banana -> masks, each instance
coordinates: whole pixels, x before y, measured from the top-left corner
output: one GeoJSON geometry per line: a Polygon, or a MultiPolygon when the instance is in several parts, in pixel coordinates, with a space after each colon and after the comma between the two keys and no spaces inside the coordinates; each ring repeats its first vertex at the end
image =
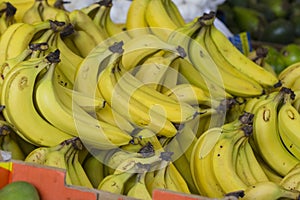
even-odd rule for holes
{"type": "Polygon", "coordinates": [[[240,145],[236,145],[237,147],[233,150],[237,151],[237,155],[235,160],[235,167],[237,175],[241,178],[246,185],[251,185],[256,183],[256,180],[253,173],[252,173],[250,169],[250,165],[247,160],[244,144],[248,142],[245,140],[240,140],[241,144],[240,145]]]}
{"type": "Polygon", "coordinates": [[[165,178],[166,188],[170,190],[187,194],[189,194],[191,193],[186,181],[185,181],[183,177],[179,172],[172,162],[171,161],[167,167],[166,165],[165,178]]]}
{"type": "Polygon", "coordinates": [[[264,87],[273,87],[277,88],[276,87],[280,86],[281,83],[279,82],[278,78],[271,73],[255,63],[249,59],[233,45],[223,33],[214,26],[216,25],[212,25],[210,29],[210,34],[212,39],[215,43],[216,47],[218,48],[220,52],[227,60],[229,62],[238,70],[259,83],[264,87]]]}
{"type": "Polygon", "coordinates": [[[0,63],[2,63],[7,59],[15,57],[20,54],[23,50],[27,48],[31,41],[37,33],[43,30],[51,29],[50,28],[52,23],[49,21],[46,21],[34,24],[20,23],[16,23],[8,27],[8,28],[5,32],[1,37],[0,44],[2,48],[1,47],[0,54],[0,63]]]}
{"type": "Polygon", "coordinates": [[[110,105],[109,104],[105,104],[104,108],[101,109],[96,112],[97,118],[108,123],[118,127],[123,130],[129,133],[132,133],[136,127],[131,123],[125,118],[117,112],[113,111],[110,105]]]}
{"type": "Polygon", "coordinates": [[[35,163],[40,164],[44,164],[46,157],[47,153],[53,151],[55,151],[59,149],[64,145],[66,141],[64,141],[56,145],[49,147],[44,146],[38,147],[33,150],[25,157],[24,161],[27,162],[35,163]]]}
{"type": "Polygon", "coordinates": [[[80,183],[81,186],[88,188],[94,188],[84,169],[82,165],[79,161],[78,155],[79,157],[79,152],[82,150],[78,149],[79,150],[75,151],[74,157],[72,161],[73,161],[72,164],[73,166],[80,183]]]}
{"type": "Polygon", "coordinates": [[[56,48],[60,50],[61,54],[61,62],[59,62],[57,68],[64,74],[67,79],[72,85],[68,87],[72,88],[74,84],[76,76],[76,73],[77,69],[82,61],[83,61],[83,57],[79,56],[70,49],[68,47],[64,42],[61,36],[61,35],[58,34],[54,40],[53,48],[56,48]]]}
{"type": "MultiPolygon", "coordinates": [[[[175,100],[173,100],[157,91],[149,89],[149,92],[142,90],[147,87],[142,88],[139,86],[144,84],[140,82],[129,72],[123,71],[121,67],[119,70],[121,74],[121,76],[118,80],[117,84],[125,90],[130,95],[130,99],[134,99],[144,104],[149,110],[157,104],[160,108],[157,110],[163,109],[160,111],[161,115],[165,115],[167,119],[171,121],[171,122],[180,123],[188,121],[194,118],[197,113],[193,107],[186,103],[175,100]]],[[[116,69],[116,73],[118,73],[118,69],[116,69]]]]}
{"type": "MultiPolygon", "coordinates": [[[[142,127],[147,127],[156,132],[169,136],[173,136],[177,131],[173,124],[155,111],[155,112],[148,113],[148,109],[143,105],[138,102],[134,104],[127,101],[130,96],[124,91],[124,90],[120,88],[120,84],[116,84],[117,82],[114,76],[116,73],[115,66],[118,61],[111,58],[112,61],[107,68],[103,70],[99,76],[98,88],[99,88],[102,95],[110,105],[114,111],[118,112],[125,117],[131,122],[136,125],[142,127]]],[[[116,58],[119,55],[115,55],[116,58]]],[[[120,57],[116,59],[122,59],[120,57]]]]}
{"type": "Polygon", "coordinates": [[[165,1],[157,0],[153,0],[149,1],[146,8],[145,15],[146,21],[152,33],[153,33],[162,39],[162,40],[167,41],[168,38],[171,32],[178,28],[178,26],[177,25],[169,15],[167,11],[170,8],[167,8],[164,2],[165,1]]]}
{"type": "Polygon", "coordinates": [[[168,165],[168,161],[165,161],[161,162],[159,167],[156,171],[155,169],[151,182],[147,183],[147,188],[150,194],[153,194],[153,191],[156,189],[167,189],[166,181],[165,177],[166,167],[168,165]]]}
{"type": "Polygon", "coordinates": [[[143,147],[149,144],[150,142],[153,147],[154,151],[159,152],[164,151],[164,149],[158,139],[156,133],[149,129],[145,128],[140,130],[134,136],[138,141],[139,144],[143,147]]]}
{"type": "Polygon", "coordinates": [[[174,23],[179,27],[184,26],[185,24],[185,20],[181,13],[180,12],[177,6],[174,2],[173,0],[163,0],[163,4],[164,3],[166,8],[169,8],[165,10],[169,13],[168,14],[174,23]]]}
{"type": "Polygon", "coordinates": [[[218,101],[227,98],[232,98],[232,95],[225,91],[224,86],[221,86],[209,80],[204,76],[196,69],[192,63],[185,59],[177,59],[173,62],[179,62],[179,68],[178,85],[181,84],[189,84],[194,85],[202,89],[206,95],[207,95],[212,99],[218,101]]]}
{"type": "Polygon", "coordinates": [[[238,190],[243,190],[248,186],[237,174],[235,167],[235,162],[238,151],[233,151],[240,145],[239,140],[246,140],[247,130],[242,128],[238,128],[237,130],[231,130],[227,131],[223,130],[223,132],[216,144],[212,154],[213,158],[212,159],[212,166],[217,180],[225,193],[226,193],[238,190]]]}
{"type": "Polygon", "coordinates": [[[6,106],[3,113],[7,121],[13,124],[19,130],[18,134],[22,135],[26,139],[37,146],[52,146],[72,137],[72,136],[58,129],[50,124],[41,117],[37,111],[33,102],[34,88],[37,77],[41,71],[50,66],[53,61],[50,57],[55,58],[55,53],[51,53],[45,57],[25,61],[17,65],[14,69],[9,72],[4,81],[2,86],[1,99],[1,104],[6,106]],[[20,108],[24,111],[22,116],[19,114],[20,108]],[[22,99],[22,104],[18,103],[22,99]],[[45,134],[40,134],[42,130],[45,134]],[[33,123],[36,126],[32,126],[33,123]],[[51,135],[47,135],[48,132],[51,135]]]}
{"type": "Polygon", "coordinates": [[[174,61],[176,61],[176,58],[170,65],[170,67],[166,70],[165,75],[162,81],[162,83],[160,87],[160,92],[163,93],[165,92],[176,85],[177,85],[178,81],[179,73],[179,63],[174,61]]]}
{"type": "Polygon", "coordinates": [[[30,8],[25,11],[23,16],[22,18],[22,22],[26,23],[31,24],[37,23],[43,21],[42,16],[42,11],[43,7],[41,1],[34,1],[34,2],[30,8]]]}
{"type": "Polygon", "coordinates": [[[138,66],[133,70],[137,70],[137,71],[134,75],[136,78],[148,86],[155,89],[155,90],[159,91],[163,83],[164,78],[169,67],[171,67],[171,63],[176,59],[179,58],[177,54],[170,53],[172,54],[165,53],[165,55],[155,55],[148,58],[139,66],[138,66]]]}
{"type": "Polygon", "coordinates": [[[206,131],[198,138],[196,143],[193,149],[190,162],[190,166],[193,179],[196,186],[200,195],[210,197],[219,198],[223,197],[225,193],[218,182],[216,177],[212,168],[213,167],[212,162],[212,156],[213,150],[222,133],[222,128],[218,127],[214,128],[211,128],[206,131]]]}
{"type": "Polygon", "coordinates": [[[266,181],[268,182],[260,182],[250,186],[246,189],[244,191],[244,195],[241,199],[245,200],[258,199],[256,200],[275,199],[273,200],[282,198],[289,199],[298,199],[299,197],[299,191],[293,191],[285,189],[281,186],[280,185],[270,181],[266,181]]]}
{"type": "Polygon", "coordinates": [[[284,91],[282,91],[277,95],[269,102],[258,107],[256,112],[254,113],[253,124],[253,138],[255,147],[261,155],[262,157],[271,168],[279,174],[283,176],[288,173],[288,171],[296,165],[300,161],[290,154],[284,146],[281,140],[279,135],[277,126],[278,120],[277,112],[278,106],[283,99],[284,91]],[[273,138],[272,142],[266,142],[269,138],[273,138]]]}
{"type": "Polygon", "coordinates": [[[15,23],[15,17],[16,9],[11,3],[7,2],[2,2],[0,5],[1,9],[0,20],[0,37],[6,30],[9,26],[15,23]]]}
{"type": "Polygon", "coordinates": [[[254,151],[251,146],[251,145],[248,140],[250,139],[248,138],[249,139],[245,142],[244,147],[243,146],[246,156],[246,160],[250,169],[250,170],[254,177],[256,182],[260,182],[269,181],[269,179],[264,171],[261,166],[259,161],[255,155],[254,151]]]}
{"type": "Polygon", "coordinates": [[[282,182],[283,177],[280,175],[269,166],[261,157],[261,155],[259,155],[256,151],[255,153],[256,159],[257,159],[262,169],[270,181],[280,184],[281,180],[282,182]]]}
{"type": "Polygon", "coordinates": [[[73,162],[74,156],[77,150],[76,148],[72,148],[72,149],[68,151],[65,155],[66,165],[66,182],[67,180],[66,184],[70,185],[74,185],[79,186],[81,185],[79,178],[76,173],[75,169],[72,162],[73,162]]]}
{"type": "Polygon", "coordinates": [[[97,11],[94,11],[95,13],[92,19],[94,23],[99,29],[99,31],[101,31],[105,37],[106,38],[110,37],[109,36],[109,34],[107,30],[106,24],[106,20],[109,15],[110,17],[110,9],[112,5],[112,1],[102,1],[97,3],[100,5],[97,7],[97,11]]]}
{"type": "Polygon", "coordinates": [[[209,27],[205,26],[201,29],[199,35],[204,30],[204,41],[207,50],[213,59],[217,66],[221,75],[224,85],[225,89],[230,93],[235,96],[247,97],[252,96],[258,96],[263,93],[263,89],[261,85],[255,80],[242,73],[238,70],[222,55],[220,51],[217,47],[211,36],[212,25],[207,26],[209,27]]]}
{"type": "Polygon", "coordinates": [[[105,176],[105,177],[100,183],[97,188],[98,190],[107,191],[116,194],[123,194],[126,183],[131,177],[135,175],[135,173],[123,171],[124,172],[109,175],[105,176]]]}
{"type": "Polygon", "coordinates": [[[292,153],[299,161],[300,159],[300,147],[298,144],[298,142],[300,138],[297,133],[300,127],[300,115],[298,111],[293,107],[292,102],[291,103],[293,97],[291,95],[293,94],[287,94],[284,99],[283,104],[279,109],[278,116],[278,132],[284,144],[288,151],[292,153]]]}
{"type": "Polygon", "coordinates": [[[148,23],[147,23],[145,15],[148,3],[151,1],[149,0],[133,0],[130,5],[127,13],[126,18],[125,24],[126,30],[130,36],[134,38],[134,37],[150,33],[150,31],[148,27],[148,23]]]}
{"type": "MultiPolygon", "coordinates": [[[[144,61],[147,57],[152,55],[162,50],[166,51],[167,52],[178,52],[178,46],[174,45],[171,44],[160,39],[156,36],[152,34],[145,34],[143,35],[139,35],[134,37],[134,39],[124,41],[123,49],[124,49],[122,60],[122,64],[127,71],[129,71],[133,69],[144,61]]],[[[182,58],[184,53],[182,53],[182,58]]]]}
{"type": "Polygon", "coordinates": [[[72,142],[66,142],[62,144],[60,148],[56,149],[57,150],[50,151],[45,155],[45,159],[43,165],[60,168],[61,169],[67,169],[67,163],[65,157],[68,151],[72,151],[74,147],[72,142]]]}
{"type": "Polygon", "coordinates": [[[104,41],[106,38],[105,36],[93,22],[91,18],[86,14],[80,10],[76,10],[76,9],[69,13],[70,22],[72,23],[76,30],[82,30],[84,31],[91,36],[96,44],[98,44],[104,41]]]}
{"type": "Polygon", "coordinates": [[[129,197],[131,197],[139,199],[151,200],[152,199],[151,195],[148,190],[146,186],[145,180],[147,172],[147,170],[144,170],[146,171],[137,174],[135,178],[136,179],[134,185],[130,188],[126,194],[129,197]]]}
{"type": "Polygon", "coordinates": [[[192,84],[187,83],[183,83],[177,85],[165,92],[163,93],[166,95],[181,102],[185,102],[191,105],[202,105],[216,108],[219,104],[219,102],[218,102],[213,99],[211,99],[203,89],[196,86],[192,84]]]}
{"type": "Polygon", "coordinates": [[[85,160],[83,164],[83,168],[85,171],[85,172],[94,188],[97,188],[101,181],[103,180],[104,176],[104,164],[98,159],[95,156],[91,155],[86,159],[85,160]]]}
{"type": "Polygon", "coordinates": [[[187,183],[189,189],[192,194],[199,194],[198,190],[195,185],[191,172],[189,161],[185,155],[186,154],[183,154],[180,156],[175,160],[173,162],[174,165],[178,171],[184,179],[186,181],[186,185],[187,183]]]}
{"type": "MultiPolygon", "coordinates": [[[[79,106],[84,110],[89,113],[91,113],[96,112],[105,108],[106,104],[105,100],[101,97],[92,97],[87,95],[83,93],[66,87],[60,84],[57,84],[60,82],[56,82],[56,84],[54,82],[55,89],[59,92],[58,93],[59,97],[62,98],[63,103],[67,106],[72,106],[73,102],[79,106]],[[65,97],[67,96],[68,98],[65,97]]],[[[54,81],[56,81],[55,77],[54,76],[54,81]]]]}
{"type": "Polygon", "coordinates": [[[299,192],[299,177],[300,173],[299,172],[300,166],[298,163],[296,166],[289,171],[287,175],[285,175],[279,183],[281,186],[289,190],[298,190],[299,192]]]}
{"type": "Polygon", "coordinates": [[[297,78],[300,72],[300,62],[296,62],[288,66],[278,74],[278,78],[282,83],[283,86],[286,87],[290,88],[297,78]]]}
{"type": "Polygon", "coordinates": [[[75,32],[69,36],[72,41],[73,41],[76,48],[77,49],[79,50],[80,56],[84,58],[88,56],[92,49],[93,50],[96,46],[97,45],[91,36],[86,32],[82,30],[75,30],[75,32]]]}

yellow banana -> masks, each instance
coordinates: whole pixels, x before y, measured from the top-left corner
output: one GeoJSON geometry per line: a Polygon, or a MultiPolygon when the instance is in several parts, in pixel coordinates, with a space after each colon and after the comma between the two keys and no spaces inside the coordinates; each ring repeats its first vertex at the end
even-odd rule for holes
{"type": "MultiPolygon", "coordinates": [[[[156,132],[171,136],[172,135],[176,134],[177,130],[171,123],[171,122],[167,120],[156,112],[148,113],[148,109],[144,105],[137,103],[134,104],[127,101],[130,96],[122,89],[119,86],[119,84],[116,85],[117,82],[115,78],[115,63],[119,62],[117,59],[114,63],[110,63],[108,67],[102,71],[102,72],[99,76],[98,88],[99,88],[102,95],[110,105],[114,111],[118,112],[125,117],[131,122],[138,126],[143,127],[147,127],[156,132]]],[[[110,58],[113,60],[115,58],[110,58]]],[[[116,57],[119,55],[115,55],[116,57]]]]}
{"type": "Polygon", "coordinates": [[[175,30],[175,29],[179,27],[177,25],[169,15],[167,11],[168,8],[166,6],[161,0],[152,0],[148,2],[145,13],[146,22],[150,28],[151,32],[152,32],[166,42],[171,32],[175,30]]]}
{"type": "Polygon", "coordinates": [[[68,134],[58,129],[50,124],[41,117],[36,109],[33,101],[34,89],[35,84],[37,77],[41,71],[50,66],[53,61],[50,57],[55,58],[55,52],[44,57],[30,60],[22,62],[18,66],[11,70],[4,81],[2,86],[1,99],[1,104],[6,106],[3,113],[7,121],[11,123],[18,129],[20,134],[29,141],[34,144],[38,146],[52,146],[72,137],[68,134]],[[24,110],[23,115],[18,114],[20,109],[24,110]],[[20,83],[23,83],[22,87],[21,88],[20,83]],[[45,132],[42,135],[40,131],[45,132]],[[22,104],[18,103],[22,100],[22,104]],[[33,123],[36,126],[32,126],[33,123]],[[47,135],[48,132],[51,135],[47,135]]]}
{"type": "Polygon", "coordinates": [[[256,112],[254,113],[253,126],[253,138],[255,147],[261,155],[262,157],[271,168],[279,174],[283,176],[300,161],[293,156],[292,156],[284,146],[280,138],[278,131],[278,124],[277,126],[278,121],[277,112],[278,106],[282,100],[284,93],[282,91],[277,95],[269,102],[258,107],[256,112]],[[267,142],[269,138],[273,138],[272,142],[267,142]]]}
{"type": "Polygon", "coordinates": [[[300,138],[297,133],[300,127],[300,115],[298,111],[292,106],[292,99],[291,94],[286,94],[284,100],[283,105],[279,108],[278,117],[278,132],[285,146],[288,150],[290,152],[299,160],[300,160],[300,147],[298,144],[298,142],[300,138]]]}
{"type": "Polygon", "coordinates": [[[94,49],[96,46],[97,45],[91,36],[86,32],[82,30],[75,30],[75,32],[74,33],[70,35],[70,37],[74,43],[75,47],[79,50],[81,57],[85,58],[85,57],[89,55],[90,51],[94,49]]]}
{"type": "Polygon", "coordinates": [[[222,188],[217,179],[213,170],[212,158],[213,150],[222,133],[222,128],[217,127],[215,128],[211,128],[204,132],[198,139],[194,147],[192,152],[190,164],[192,176],[195,184],[197,188],[200,195],[210,197],[216,198],[220,198],[224,196],[225,192],[222,188]]]}
{"type": "Polygon", "coordinates": [[[279,184],[286,189],[291,190],[298,190],[298,192],[300,188],[299,186],[300,166],[299,168],[300,164],[298,164],[288,172],[282,179],[279,184]]]}
{"type": "Polygon", "coordinates": [[[19,54],[25,49],[26,49],[35,35],[37,33],[40,31],[50,29],[51,25],[51,22],[47,21],[46,21],[34,24],[20,23],[16,23],[8,27],[7,31],[1,36],[0,44],[2,48],[1,47],[0,54],[0,63],[2,63],[7,59],[15,57],[19,54]]]}
{"type": "Polygon", "coordinates": [[[15,23],[15,17],[16,9],[11,3],[7,2],[2,2],[0,5],[2,13],[0,15],[0,37],[6,30],[9,26],[15,23]]]}
{"type": "Polygon", "coordinates": [[[80,10],[74,10],[69,13],[70,21],[72,23],[76,30],[82,30],[89,34],[94,40],[95,43],[98,44],[104,41],[106,38],[96,25],[95,25],[90,17],[82,11],[80,10]]]}
{"type": "Polygon", "coordinates": [[[83,164],[83,167],[90,181],[94,188],[97,188],[100,182],[103,180],[104,176],[104,169],[103,171],[104,166],[103,162],[102,162],[97,158],[95,156],[91,155],[86,159],[85,160],[83,164]]]}
{"type": "Polygon", "coordinates": [[[167,52],[178,52],[178,46],[170,44],[160,39],[156,36],[152,34],[143,34],[145,35],[140,35],[135,37],[134,39],[125,41],[123,47],[124,51],[122,59],[122,64],[126,70],[131,71],[129,70],[133,69],[144,61],[147,57],[156,53],[162,50],[166,51],[167,52]]]}
{"type": "Polygon", "coordinates": [[[254,62],[249,59],[232,44],[224,34],[213,25],[212,24],[210,34],[212,39],[222,55],[226,58],[229,63],[242,73],[243,73],[259,83],[263,86],[269,88],[267,87],[275,88],[281,85],[277,77],[254,62]]]}
{"type": "Polygon", "coordinates": [[[166,11],[167,9],[168,14],[174,23],[179,27],[184,26],[185,24],[185,20],[181,13],[180,12],[177,6],[174,2],[173,0],[163,0],[163,4],[164,2],[166,9],[167,7],[166,11]]]}
{"type": "Polygon", "coordinates": [[[152,200],[151,195],[148,190],[146,186],[145,179],[147,172],[147,171],[144,172],[136,174],[138,175],[134,178],[136,178],[134,185],[129,189],[126,195],[129,197],[131,197],[139,199],[152,200]]]}
{"type": "Polygon", "coordinates": [[[150,1],[151,0],[133,0],[130,5],[126,16],[126,20],[125,24],[126,30],[131,37],[139,36],[145,34],[149,34],[150,30],[149,30],[145,15],[147,6],[150,1]]]}
{"type": "Polygon", "coordinates": [[[259,200],[272,199],[278,199],[282,198],[291,199],[295,199],[299,198],[299,191],[294,191],[288,190],[277,184],[276,183],[269,181],[265,182],[260,182],[250,186],[246,189],[244,191],[244,196],[240,199],[245,200],[250,200],[255,199],[259,200]]]}

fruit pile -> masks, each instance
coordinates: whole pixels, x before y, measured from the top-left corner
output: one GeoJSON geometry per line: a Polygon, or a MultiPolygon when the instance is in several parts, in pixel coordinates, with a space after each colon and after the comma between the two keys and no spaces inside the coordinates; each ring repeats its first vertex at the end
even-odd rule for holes
{"type": "Polygon", "coordinates": [[[12,152],[13,159],[66,169],[66,184],[97,189],[140,199],[151,199],[153,190],[165,189],[188,194],[196,194],[212,198],[249,199],[298,199],[300,194],[299,180],[300,172],[300,147],[298,132],[300,128],[300,62],[293,63],[277,74],[264,58],[258,49],[250,55],[243,55],[214,24],[216,12],[206,13],[186,23],[172,0],[132,0],[125,24],[117,24],[109,17],[112,6],[111,0],[104,0],[73,11],[65,11],[63,1],[52,1],[40,0],[26,3],[27,9],[17,15],[19,8],[24,8],[25,4],[13,0],[1,3],[0,74],[0,101],[2,117],[0,127],[0,149],[12,152]]]}

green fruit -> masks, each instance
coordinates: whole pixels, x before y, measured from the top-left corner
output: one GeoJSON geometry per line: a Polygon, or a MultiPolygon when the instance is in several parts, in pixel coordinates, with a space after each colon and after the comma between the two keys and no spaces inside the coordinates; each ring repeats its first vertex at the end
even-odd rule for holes
{"type": "Polygon", "coordinates": [[[293,23],[287,20],[280,18],[275,20],[274,20],[271,22],[266,26],[260,39],[262,41],[280,44],[287,44],[291,43],[294,39],[295,38],[294,31],[293,23]]]}
{"type": "Polygon", "coordinates": [[[270,65],[271,65],[275,73],[278,74],[286,67],[285,63],[283,59],[280,55],[279,49],[278,51],[275,47],[267,45],[266,45],[263,47],[268,49],[267,57],[266,55],[265,59],[265,63],[266,62],[270,65]]]}
{"type": "Polygon", "coordinates": [[[261,0],[260,2],[264,4],[270,8],[273,12],[277,18],[286,18],[289,14],[291,9],[291,5],[289,1],[290,0],[261,0]]]}
{"type": "Polygon", "coordinates": [[[252,39],[258,39],[261,35],[262,34],[267,23],[267,21],[264,15],[254,9],[237,6],[236,5],[233,9],[234,14],[235,16],[234,18],[237,24],[241,31],[241,32],[245,31],[250,33],[252,39]]]}
{"type": "Polygon", "coordinates": [[[0,200],[40,200],[40,198],[37,190],[31,183],[24,181],[14,181],[16,182],[12,182],[4,186],[0,191],[0,200]]]}
{"type": "Polygon", "coordinates": [[[300,46],[294,43],[290,43],[292,44],[285,45],[280,51],[280,55],[283,59],[286,66],[290,65],[296,62],[300,61],[300,46]]]}

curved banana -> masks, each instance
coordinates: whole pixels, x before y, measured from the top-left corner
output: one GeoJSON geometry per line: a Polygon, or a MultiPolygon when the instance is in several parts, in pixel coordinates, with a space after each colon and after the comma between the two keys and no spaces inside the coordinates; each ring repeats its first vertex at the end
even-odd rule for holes
{"type": "Polygon", "coordinates": [[[281,84],[285,87],[291,87],[293,83],[294,83],[298,76],[300,72],[300,62],[296,62],[288,66],[278,74],[278,79],[283,83],[281,84]]]}
{"type": "Polygon", "coordinates": [[[217,179],[213,170],[212,161],[212,156],[213,150],[222,133],[222,129],[219,127],[209,129],[202,134],[198,139],[194,147],[192,152],[190,164],[192,176],[195,184],[198,190],[199,194],[208,197],[219,198],[223,197],[225,193],[221,187],[217,179]]]}
{"type": "Polygon", "coordinates": [[[130,36],[134,38],[134,37],[145,34],[149,34],[150,32],[149,28],[148,27],[148,23],[147,23],[145,15],[148,3],[151,1],[149,0],[133,0],[130,5],[127,13],[126,18],[125,24],[126,30],[130,36]]]}
{"type": "Polygon", "coordinates": [[[271,101],[264,104],[258,107],[256,112],[254,113],[253,124],[253,138],[255,147],[269,166],[279,174],[283,176],[288,173],[288,171],[296,165],[300,161],[293,156],[292,156],[284,146],[280,138],[278,131],[278,116],[277,110],[279,105],[283,98],[284,93],[279,91],[279,94],[274,97],[271,101]],[[266,142],[270,140],[267,138],[273,138],[272,142],[266,142]]]}
{"type": "Polygon", "coordinates": [[[243,128],[240,128],[236,130],[223,131],[223,132],[215,145],[212,155],[212,165],[216,178],[224,192],[227,193],[239,190],[243,190],[247,188],[247,184],[237,175],[235,168],[235,162],[238,151],[234,151],[235,147],[240,145],[239,140],[245,140],[247,135],[246,130],[243,130],[243,128]]]}
{"type": "Polygon", "coordinates": [[[247,162],[249,166],[250,170],[254,177],[257,183],[258,182],[268,181],[269,179],[263,169],[253,150],[251,145],[249,142],[249,138],[248,138],[244,145],[244,149],[246,156],[247,162]]]}
{"type": "Polygon", "coordinates": [[[97,188],[100,182],[103,180],[104,176],[104,166],[103,162],[102,162],[97,158],[95,156],[91,155],[91,156],[84,160],[83,167],[84,170],[94,188],[97,188]]]}
{"type": "Polygon", "coordinates": [[[216,108],[220,103],[210,98],[204,90],[192,84],[187,83],[183,83],[177,85],[165,92],[163,93],[166,95],[174,99],[178,99],[178,101],[185,102],[191,105],[202,105],[216,108]]]}
{"type": "Polygon", "coordinates": [[[22,22],[26,23],[31,24],[43,21],[41,14],[42,16],[42,3],[39,1],[34,1],[34,2],[31,7],[27,9],[22,17],[22,22]]]}
{"type": "Polygon", "coordinates": [[[151,32],[158,36],[160,38],[166,42],[171,32],[178,28],[178,26],[177,25],[169,15],[166,9],[170,9],[171,8],[167,8],[163,1],[159,0],[150,0],[147,5],[145,13],[146,22],[150,28],[151,32]]]}
{"type": "Polygon", "coordinates": [[[300,190],[299,183],[300,171],[300,164],[298,164],[287,173],[282,179],[279,184],[283,187],[289,190],[300,190]]]}
{"type": "Polygon", "coordinates": [[[76,149],[74,156],[72,164],[74,168],[76,174],[79,180],[81,186],[88,188],[94,188],[84,169],[82,165],[79,160],[78,156],[79,156],[80,149],[78,149],[77,151],[76,149]]]}
{"type": "MultiPolygon", "coordinates": [[[[102,71],[99,77],[98,87],[102,95],[110,105],[114,111],[118,112],[125,117],[131,122],[136,125],[142,127],[147,127],[152,130],[153,130],[159,134],[162,134],[166,136],[174,136],[177,131],[173,124],[168,120],[164,117],[160,115],[155,111],[155,112],[148,113],[149,110],[142,104],[137,101],[131,103],[127,100],[131,98],[123,89],[119,87],[121,84],[117,84],[117,80],[115,79],[115,75],[118,70],[115,69],[116,63],[121,62],[117,60],[114,61],[114,58],[111,58],[113,63],[110,63],[108,67],[102,71]]],[[[115,55],[115,58],[120,60],[122,58],[117,56],[119,55],[115,55]]]]}
{"type": "Polygon", "coordinates": [[[268,182],[260,182],[256,184],[250,186],[246,189],[244,191],[244,196],[240,199],[245,200],[250,200],[255,199],[259,200],[272,199],[278,199],[282,198],[291,199],[298,199],[299,197],[299,191],[293,191],[285,189],[281,186],[280,185],[270,181],[266,181],[268,182]]]}
{"type": "Polygon", "coordinates": [[[212,39],[211,32],[213,24],[209,26],[205,26],[201,29],[199,34],[204,34],[204,41],[207,50],[218,67],[220,73],[224,84],[225,90],[226,90],[233,95],[242,97],[257,96],[261,95],[263,93],[263,89],[261,85],[255,80],[242,73],[238,70],[225,58],[217,47],[216,43],[212,39]],[[200,32],[205,31],[205,34],[200,32]]]}
{"type": "Polygon", "coordinates": [[[171,54],[165,53],[165,55],[157,55],[156,57],[156,54],[152,56],[147,58],[140,66],[135,67],[134,71],[135,70],[137,70],[134,75],[136,78],[148,86],[155,89],[155,90],[160,91],[160,88],[165,85],[163,85],[164,77],[166,76],[167,70],[171,67],[171,63],[180,56],[172,53],[171,54]]]}
{"type": "Polygon", "coordinates": [[[163,4],[164,2],[166,9],[167,7],[166,11],[167,9],[168,14],[174,23],[179,27],[184,26],[185,24],[185,20],[181,13],[180,12],[177,6],[174,2],[173,0],[163,0],[163,4]]]}
{"type": "Polygon", "coordinates": [[[97,188],[98,190],[107,191],[116,194],[123,194],[126,183],[135,173],[123,171],[124,172],[113,174],[111,174],[104,177],[104,178],[99,184],[97,188]]]}
{"type": "Polygon", "coordinates": [[[79,50],[80,56],[84,58],[88,56],[92,49],[93,50],[97,45],[91,36],[86,32],[82,30],[75,30],[75,32],[69,36],[72,41],[73,41],[76,48],[77,49],[79,50]]]}
{"type": "Polygon", "coordinates": [[[172,122],[179,123],[185,122],[191,120],[197,115],[197,111],[193,107],[188,104],[170,98],[153,89],[149,88],[146,92],[144,89],[145,87],[139,87],[144,84],[139,81],[129,72],[124,71],[120,68],[115,70],[117,74],[119,69],[121,76],[118,80],[118,85],[122,88],[128,93],[130,97],[128,100],[133,99],[143,104],[150,110],[156,106],[161,115],[165,117],[172,122]]]}
{"type": "Polygon", "coordinates": [[[300,127],[300,115],[299,113],[292,104],[292,98],[290,94],[286,94],[284,100],[283,104],[280,108],[278,114],[278,132],[285,146],[288,150],[290,152],[300,161],[300,145],[298,145],[300,138],[297,133],[300,127]]]}
{"type": "Polygon", "coordinates": [[[106,38],[96,25],[94,23],[92,19],[86,14],[83,11],[79,10],[74,10],[69,13],[70,22],[72,23],[76,30],[82,30],[89,34],[94,40],[96,44],[98,44],[104,41],[106,38]]]}
{"type": "Polygon", "coordinates": [[[126,196],[135,198],[140,199],[150,200],[152,199],[151,194],[148,190],[146,186],[145,180],[146,178],[147,170],[146,172],[138,173],[136,177],[134,178],[136,179],[134,185],[130,188],[126,194],[126,196]]]}
{"type": "Polygon", "coordinates": [[[51,61],[48,60],[50,56],[49,57],[43,58],[45,57],[25,61],[21,63],[10,71],[3,82],[1,96],[1,104],[6,106],[3,113],[7,121],[11,123],[19,130],[21,135],[31,142],[37,146],[52,146],[72,137],[68,134],[58,129],[50,124],[41,117],[35,107],[33,100],[35,82],[40,72],[51,65],[51,61]],[[20,109],[24,111],[22,116],[19,112],[20,109]],[[42,130],[44,133],[40,134],[42,130]],[[33,123],[36,126],[32,126],[33,123]],[[49,133],[50,135],[45,134],[49,133]],[[22,103],[20,104],[20,100],[22,103]]]}
{"type": "Polygon", "coordinates": [[[147,57],[152,55],[162,50],[166,51],[167,52],[178,52],[178,46],[168,43],[160,39],[156,36],[152,34],[146,34],[142,35],[138,35],[133,39],[126,41],[124,41],[123,49],[124,49],[122,60],[122,64],[126,70],[131,71],[129,70],[133,69],[144,61],[147,57]]]}
{"type": "Polygon", "coordinates": [[[16,9],[11,3],[7,2],[1,2],[0,8],[2,11],[1,15],[0,16],[0,37],[6,30],[9,26],[15,23],[15,19],[16,9]]]}
{"type": "Polygon", "coordinates": [[[171,161],[167,167],[166,165],[165,178],[166,188],[170,190],[187,194],[189,194],[191,193],[187,183],[183,177],[179,172],[172,162],[171,161]]]}
{"type": "Polygon", "coordinates": [[[243,73],[259,83],[263,86],[268,88],[269,87],[276,87],[280,86],[280,83],[277,77],[254,62],[249,59],[233,45],[223,33],[214,26],[216,25],[212,25],[210,29],[210,34],[212,39],[222,55],[226,58],[229,63],[242,73],[243,73]]]}
{"type": "Polygon", "coordinates": [[[2,63],[7,59],[15,57],[20,54],[23,50],[27,48],[31,41],[34,37],[36,33],[40,31],[50,29],[51,25],[51,21],[45,21],[38,23],[34,24],[20,23],[16,23],[8,27],[8,28],[2,36],[1,35],[0,44],[1,48],[0,53],[0,63],[2,63]]]}
{"type": "Polygon", "coordinates": [[[96,112],[97,119],[99,119],[106,122],[118,127],[123,130],[129,133],[132,133],[136,127],[125,118],[117,112],[114,111],[109,104],[105,104],[104,108],[100,109],[97,111],[96,112]]]}

